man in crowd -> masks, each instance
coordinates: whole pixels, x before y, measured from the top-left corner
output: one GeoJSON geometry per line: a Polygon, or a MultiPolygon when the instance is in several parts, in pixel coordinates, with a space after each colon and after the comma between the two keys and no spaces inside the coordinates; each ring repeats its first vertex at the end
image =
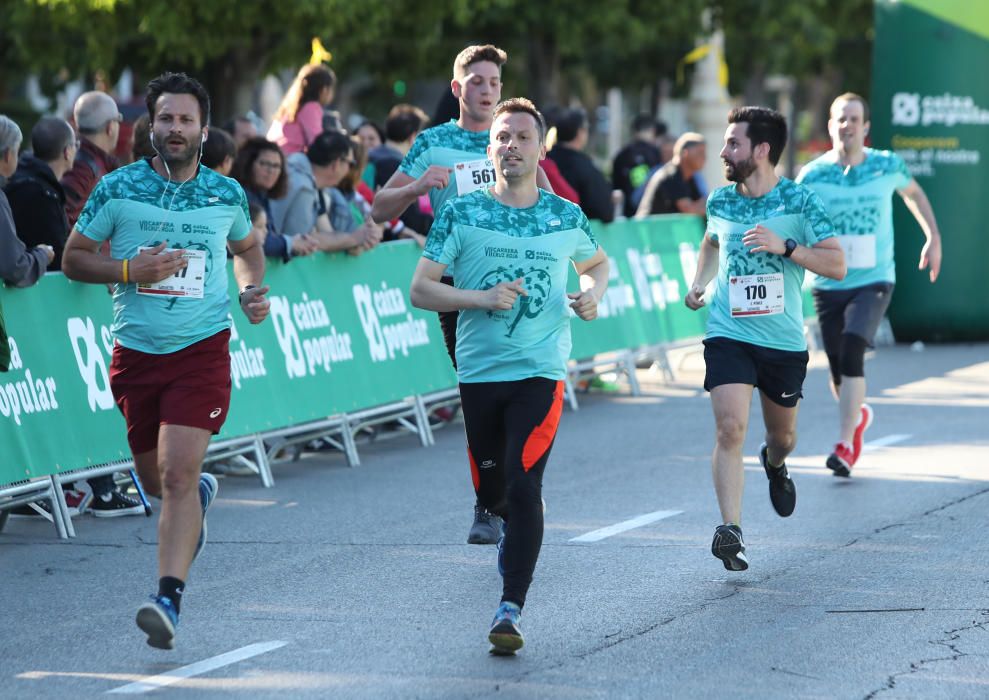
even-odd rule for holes
{"type": "Polygon", "coordinates": [[[234,140],[237,151],[249,140],[259,135],[257,127],[254,120],[249,116],[245,114],[241,114],[232,119],[226,124],[228,133],[230,133],[234,140]]]}
{"type": "Polygon", "coordinates": [[[110,387],[127,424],[127,436],[135,464],[147,492],[162,499],[158,532],[158,592],[137,611],[137,622],[153,648],[172,649],[189,567],[206,542],[206,512],[217,493],[216,478],[199,472],[212,434],[217,434],[226,418],[231,392],[226,248],[234,254],[233,272],[240,290],[239,307],[252,324],[261,322],[270,310],[263,286],[264,254],[251,230],[245,193],[236,182],[199,165],[209,115],[209,96],[198,82],[180,73],[166,73],[149,82],[146,100],[156,158],[135,162],[104,177],[96,187],[69,238],[62,266],[68,278],[91,283],[115,283],[113,336],[115,341],[110,371],[110,387]],[[99,247],[109,240],[110,256],[99,255],[99,247]]]}
{"type": "Polygon", "coordinates": [[[717,278],[704,342],[705,388],[710,392],[716,427],[716,442],[712,461],[714,484],[723,523],[716,528],[711,551],[731,572],[749,567],[740,524],[744,475],[742,455],[754,387],[759,388],[766,434],[758,456],[769,481],[770,501],[779,516],[788,517],[794,510],[797,495],[784,461],[795,447],[798,405],[808,360],[804,331],[801,288],[805,269],[839,280],[845,275],[844,257],[821,199],[812,190],[776,175],[775,169],[786,143],[787,129],[784,117],[772,109],[742,106],[730,112],[724,146],[720,153],[730,185],[713,191],[707,203],[707,230],[701,246],[695,277],[684,303],[695,310],[703,306],[706,286],[717,278]]]}
{"type": "Polygon", "coordinates": [[[658,121],[648,114],[638,114],[632,122],[633,140],[620,150],[613,159],[612,176],[613,188],[621,191],[623,195],[623,215],[629,219],[636,214],[636,205],[632,202],[634,192],[646,183],[649,173],[661,163],[661,154],[656,142],[658,138],[665,135],[667,130],[666,125],[658,121]]]}
{"type": "MultiPolygon", "coordinates": [[[[396,172],[376,195],[372,209],[372,217],[377,221],[389,221],[399,216],[422,195],[428,195],[434,212],[438,212],[442,205],[451,198],[464,196],[494,182],[494,169],[488,162],[487,149],[494,107],[500,99],[502,66],[507,62],[507,53],[492,45],[474,45],[462,50],[454,61],[451,91],[459,103],[459,118],[430,128],[419,134],[396,172]]],[[[477,501],[474,510],[474,520],[468,536],[468,544],[494,544],[498,542],[501,523],[498,517],[486,511],[477,501]]],[[[447,349],[455,368],[457,363],[455,353],[458,310],[450,309],[439,314],[447,349]]],[[[537,176],[539,187],[553,191],[540,169],[537,176]]],[[[453,285],[454,271],[450,265],[446,270],[445,283],[453,285]]]]}
{"type": "Polygon", "coordinates": [[[271,201],[271,210],[276,222],[276,228],[287,236],[307,235],[316,242],[319,250],[327,251],[368,249],[381,241],[377,226],[362,226],[349,233],[333,231],[327,212],[329,201],[323,193],[324,189],[337,186],[349,171],[353,160],[353,144],[347,136],[339,132],[322,132],[309,146],[306,152],[294,153],[287,160],[289,183],[287,193],[283,198],[271,201]]]}
{"type": "Polygon", "coordinates": [[[555,162],[564,178],[575,190],[579,198],[580,207],[589,219],[595,219],[607,223],[614,219],[614,209],[611,196],[611,189],[607,181],[584,150],[588,141],[589,131],[585,112],[580,109],[568,109],[561,112],[556,120],[557,142],[548,153],[548,157],[555,162]]]}
{"type": "Polygon", "coordinates": [[[654,173],[649,179],[636,214],[637,219],[656,214],[683,213],[704,216],[706,207],[706,199],[698,187],[695,177],[703,168],[706,161],[706,144],[703,136],[699,133],[687,132],[680,136],[675,143],[673,159],[654,173]]]}
{"type": "Polygon", "coordinates": [[[231,135],[226,131],[218,127],[214,127],[209,130],[209,137],[203,145],[202,160],[202,165],[212,169],[221,175],[229,177],[232,170],[237,150],[236,145],[231,135]]]}
{"type": "Polygon", "coordinates": [[[19,239],[29,246],[47,244],[55,250],[55,256],[48,269],[60,270],[63,249],[69,232],[65,209],[65,194],[59,180],[71,168],[77,152],[77,139],[72,127],[63,118],[43,117],[36,123],[31,132],[32,152],[21,155],[16,172],[4,188],[10,205],[19,239]]]}
{"type": "MultiPolygon", "coordinates": [[[[390,180],[411,148],[418,135],[428,124],[428,116],[420,108],[406,104],[398,104],[391,109],[385,123],[385,142],[369,152],[368,156],[374,170],[374,189],[381,188],[390,180]]],[[[421,208],[418,201],[414,201],[402,213],[400,217],[401,223],[393,226],[393,232],[398,233],[406,227],[417,233],[425,233],[432,223],[433,217],[421,208]]]]}
{"type": "Polygon", "coordinates": [[[864,356],[890,303],[895,279],[892,193],[899,193],[927,239],[920,253],[919,269],[928,269],[931,284],[937,279],[941,265],[941,237],[929,200],[898,154],[864,147],[870,124],[867,101],[855,93],[845,93],[832,102],[828,125],[834,148],[805,166],[796,179],[820,195],[835,224],[839,242],[845,252],[848,274],[841,281],[818,275],[814,279],[813,294],[825,350],[829,362],[833,392],[839,403],[839,439],[825,464],[837,476],[847,477],[861,454],[865,431],[872,422],[873,411],[865,401],[864,356]]]}
{"type": "Polygon", "coordinates": [[[519,618],[537,561],[543,534],[542,478],[562,413],[563,387],[570,347],[570,308],[583,320],[593,320],[608,280],[608,258],[593,238],[587,219],[575,204],[537,188],[538,161],[545,155],[545,121],[529,100],[514,98],[496,107],[487,154],[495,163],[496,183],[447,202],[439,211],[412,282],[411,295],[413,305],[438,311],[461,310],[457,331],[458,372],[473,482],[481,504],[505,520],[503,542],[499,544],[498,565],[503,578],[503,594],[488,636],[494,654],[512,654],[524,645],[519,618]],[[564,295],[572,260],[577,272],[593,281],[589,289],[564,295]],[[455,287],[442,283],[447,266],[457,264],[455,287]]]}
{"type": "Polygon", "coordinates": [[[66,199],[66,211],[69,227],[74,226],[84,205],[97,182],[107,173],[119,166],[113,152],[117,145],[122,117],[113,99],[105,93],[97,91],[82,93],[73,106],[73,117],[80,136],[80,145],[73,165],[61,180],[66,199]]]}

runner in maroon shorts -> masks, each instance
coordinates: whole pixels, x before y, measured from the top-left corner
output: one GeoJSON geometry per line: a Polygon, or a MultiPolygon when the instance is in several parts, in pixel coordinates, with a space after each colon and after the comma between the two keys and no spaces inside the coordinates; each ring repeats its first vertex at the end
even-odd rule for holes
{"type": "Polygon", "coordinates": [[[268,314],[267,287],[263,287],[264,255],[251,231],[245,194],[238,183],[199,165],[207,133],[209,98],[203,86],[183,74],[165,73],[149,83],[146,101],[151,122],[151,144],[157,156],[114,171],[98,182],[65,246],[62,269],[68,278],[90,283],[114,283],[114,343],[110,377],[112,393],[127,423],[127,436],[136,467],[147,492],[162,499],[158,530],[159,593],[138,609],[137,624],[148,636],[148,645],[171,650],[188,571],[206,540],[206,511],[216,494],[217,481],[200,470],[211,436],[219,431],[227,415],[231,389],[226,251],[231,250],[241,309],[251,323],[260,323],[268,314]],[[98,253],[103,241],[110,241],[110,258],[98,253]]]}

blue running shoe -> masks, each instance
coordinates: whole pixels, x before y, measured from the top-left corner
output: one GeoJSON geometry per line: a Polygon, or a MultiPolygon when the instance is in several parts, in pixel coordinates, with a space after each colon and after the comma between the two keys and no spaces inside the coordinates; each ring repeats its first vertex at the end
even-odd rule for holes
{"type": "Polygon", "coordinates": [[[200,476],[199,483],[199,494],[202,507],[203,516],[201,530],[196,549],[194,554],[193,561],[198,557],[206,542],[207,538],[207,526],[206,515],[208,510],[218,491],[218,483],[216,479],[212,474],[205,473],[200,476]]]}
{"type": "Polygon", "coordinates": [[[503,577],[505,572],[504,569],[503,557],[504,551],[504,542],[507,525],[507,522],[502,521],[500,532],[500,537],[497,543],[497,567],[499,575],[503,577]]]}
{"type": "Polygon", "coordinates": [[[492,646],[490,653],[497,655],[512,655],[524,646],[524,641],[520,627],[521,608],[512,602],[502,602],[496,612],[488,638],[492,646]]]}
{"type": "Polygon", "coordinates": [[[148,635],[147,644],[152,647],[160,649],[169,650],[174,648],[173,642],[177,625],[179,621],[179,614],[176,610],[173,602],[169,597],[152,595],[151,601],[141,606],[137,612],[136,621],[138,627],[148,635]]]}

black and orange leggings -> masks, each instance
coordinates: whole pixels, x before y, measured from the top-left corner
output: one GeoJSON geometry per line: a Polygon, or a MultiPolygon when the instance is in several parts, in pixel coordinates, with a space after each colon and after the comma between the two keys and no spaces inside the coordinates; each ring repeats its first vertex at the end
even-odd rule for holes
{"type": "Polygon", "coordinates": [[[540,377],[515,381],[476,383],[461,383],[460,390],[473,482],[480,504],[506,521],[506,529],[503,556],[504,574],[502,599],[523,606],[533,574],[543,538],[543,515],[541,493],[543,472],[558,429],[563,403],[563,382],[540,377]]]}

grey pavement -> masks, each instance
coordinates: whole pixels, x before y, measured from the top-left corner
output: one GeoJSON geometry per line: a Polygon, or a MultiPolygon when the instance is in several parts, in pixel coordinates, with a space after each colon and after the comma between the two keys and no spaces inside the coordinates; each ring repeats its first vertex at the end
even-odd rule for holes
{"type": "Polygon", "coordinates": [[[350,470],[338,454],[322,454],[275,468],[276,487],[264,490],[257,479],[225,477],[210,517],[210,542],[189,578],[175,652],[148,648],[133,621],[135,609],[155,587],[155,518],[75,519],[77,539],[61,543],[48,523],[10,521],[0,537],[0,698],[91,697],[259,643],[283,641],[284,645],[150,692],[166,697],[325,698],[989,698],[989,539],[984,534],[989,503],[989,344],[882,348],[866,364],[876,420],[866,439],[874,444],[847,481],[835,478],[822,464],[836,438],[837,416],[820,355],[815,355],[801,406],[798,447],[789,462],[799,492],[796,513],[786,520],[774,515],[756,456],[762,430],[757,400],[750,423],[743,522],[750,561],[748,572],[728,573],[708,551],[718,515],[710,474],[713,422],[698,355],[686,355],[677,383],[663,383],[648,369],[640,373],[645,395],[597,394],[583,395],[580,411],[567,411],[543,481],[547,508],[544,546],[523,617],[526,646],[515,658],[489,657],[485,634],[501,594],[494,547],[465,545],[473,499],[459,423],[436,432],[437,445],[424,449],[410,436],[362,446],[363,466],[350,470]],[[682,513],[590,544],[569,541],[591,531],[662,509],[682,513]]]}

